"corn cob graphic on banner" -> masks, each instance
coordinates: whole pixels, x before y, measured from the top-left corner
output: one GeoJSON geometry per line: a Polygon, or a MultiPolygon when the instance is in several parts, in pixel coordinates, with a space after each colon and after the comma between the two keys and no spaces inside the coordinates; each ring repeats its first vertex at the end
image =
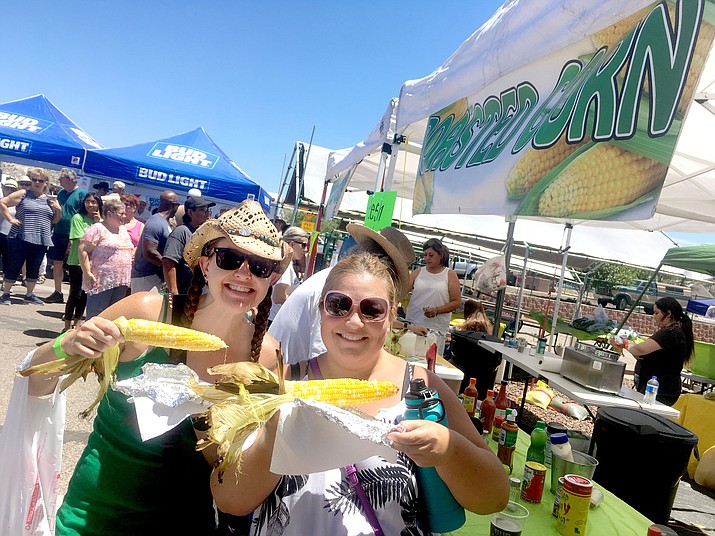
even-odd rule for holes
{"type": "MultiPolygon", "coordinates": [[[[114,321],[127,342],[133,342],[159,347],[186,350],[219,350],[228,347],[219,337],[190,329],[142,319],[128,319],[121,317],[114,321]]],[[[79,356],[71,356],[32,366],[17,372],[21,376],[25,377],[35,374],[55,374],[63,377],[60,387],[63,392],[79,378],[85,380],[90,372],[97,375],[100,386],[97,396],[91,405],[80,413],[80,417],[87,417],[98,404],[113,382],[115,370],[119,359],[120,350],[117,344],[107,350],[98,358],[90,358],[79,356]]]]}
{"type": "Polygon", "coordinates": [[[282,378],[282,370],[276,375],[258,363],[250,362],[239,362],[214,366],[208,372],[223,377],[210,387],[190,379],[190,387],[202,398],[213,403],[207,414],[209,425],[206,440],[200,440],[197,448],[202,449],[212,444],[218,445],[218,475],[220,480],[228,467],[235,463],[237,474],[240,469],[241,452],[247,438],[274,415],[279,406],[296,398],[312,400],[343,407],[348,407],[388,398],[398,393],[398,389],[392,382],[359,380],[350,378],[300,381],[287,381],[282,378]]]}

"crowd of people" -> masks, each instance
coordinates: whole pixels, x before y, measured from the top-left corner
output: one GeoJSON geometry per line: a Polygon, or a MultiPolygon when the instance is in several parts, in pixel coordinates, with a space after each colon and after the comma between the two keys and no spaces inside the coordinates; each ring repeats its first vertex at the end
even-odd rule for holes
{"type": "MultiPolygon", "coordinates": [[[[455,393],[435,374],[388,353],[384,344],[391,328],[404,329],[422,335],[449,332],[451,313],[462,305],[457,274],[449,268],[449,249],[435,238],[422,244],[425,265],[410,272],[416,254],[407,236],[391,226],[375,231],[357,223],[346,226],[352,240],[334,264],[307,277],[307,255],[312,235],[300,228],[269,220],[260,204],[250,199],[213,217],[214,202],[193,194],[180,203],[176,192],[164,190],[151,216],[138,197],[124,193],[125,184],[99,182],[91,193],[77,187],[74,171],[62,170],[58,198],[47,193],[49,177],[43,169],[28,170],[29,186],[23,189],[15,179],[5,180],[0,212],[10,229],[0,228],[4,282],[1,304],[12,304],[10,292],[24,267],[27,303],[43,303],[34,293],[42,259],[46,253],[58,273],[68,269],[69,284],[62,335],[35,350],[29,361],[32,366],[70,355],[96,359],[111,346],[119,345],[118,381],[140,375],[145,364],[187,364],[202,381],[214,382],[207,369],[222,363],[253,361],[277,371],[276,355],[282,355],[287,379],[350,378],[389,381],[399,388],[395,396],[359,405],[357,410],[397,427],[386,436],[397,455],[396,463],[371,455],[353,465],[305,475],[276,475],[269,471],[279,416],[269,419],[243,454],[240,472],[233,466],[219,479],[216,449],[196,450],[197,441],[206,436],[207,421],[191,416],[171,431],[145,442],[140,438],[134,406],[125,394],[110,389],[99,405],[87,445],[78,462],[56,519],[57,536],[182,533],[279,535],[326,534],[431,534],[422,511],[418,467],[434,467],[460,506],[480,515],[501,510],[506,505],[510,486],[504,468],[470,420],[455,393]],[[122,316],[170,323],[217,335],[229,345],[227,351],[178,351],[126,341],[113,321],[122,316]],[[403,421],[406,390],[415,378],[438,393],[448,417],[447,426],[423,420],[403,421]],[[373,491],[358,505],[356,482],[369,482],[373,491]],[[398,307],[409,294],[405,320],[397,317],[398,307]]],[[[677,345],[679,367],[692,353],[692,332],[682,312],[658,301],[655,311],[661,331],[631,351],[642,358],[639,374],[647,377],[666,358],[659,353],[677,345]]],[[[480,301],[466,301],[465,324],[459,329],[491,332],[492,326],[480,301]]],[[[58,376],[32,375],[29,384],[32,397],[53,393],[58,376]]],[[[62,278],[48,301],[63,302],[62,278]]]]}

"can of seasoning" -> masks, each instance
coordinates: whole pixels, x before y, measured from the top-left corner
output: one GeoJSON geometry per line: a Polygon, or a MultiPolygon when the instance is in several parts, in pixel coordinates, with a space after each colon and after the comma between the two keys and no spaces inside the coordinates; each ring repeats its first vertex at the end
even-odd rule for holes
{"type": "Polygon", "coordinates": [[[563,536],[569,536],[584,535],[586,531],[587,520],[590,504],[590,497],[592,492],[593,486],[592,482],[583,476],[571,474],[564,475],[563,488],[561,492],[558,517],[556,527],[557,532],[563,536]]]}
{"type": "Polygon", "coordinates": [[[558,518],[561,493],[563,486],[564,478],[559,476],[557,488],[555,492],[554,502],[552,512],[553,517],[558,518]]]}
{"type": "Polygon", "coordinates": [[[533,461],[529,461],[525,464],[521,494],[521,499],[527,502],[537,504],[541,503],[546,474],[546,468],[543,464],[533,461]]]}

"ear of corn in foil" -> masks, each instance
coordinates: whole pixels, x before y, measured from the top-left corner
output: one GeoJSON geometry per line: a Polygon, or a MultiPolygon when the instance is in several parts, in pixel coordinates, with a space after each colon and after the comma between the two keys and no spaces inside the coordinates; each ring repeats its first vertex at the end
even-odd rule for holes
{"type": "Polygon", "coordinates": [[[215,366],[207,371],[211,374],[222,375],[222,379],[210,387],[191,380],[190,385],[198,395],[213,404],[208,411],[209,428],[206,440],[200,441],[197,448],[202,449],[211,444],[218,444],[218,476],[220,482],[226,469],[235,463],[237,475],[240,471],[241,453],[245,439],[274,415],[280,405],[296,398],[303,398],[340,406],[351,406],[387,398],[397,393],[398,389],[393,383],[350,379],[340,379],[293,381],[285,381],[258,363],[250,362],[239,362],[215,366]]]}
{"type": "MultiPolygon", "coordinates": [[[[60,376],[65,376],[61,381],[60,387],[62,392],[80,378],[85,380],[91,371],[97,375],[100,386],[94,403],[80,413],[80,417],[87,417],[98,404],[114,380],[114,374],[119,359],[120,349],[117,344],[108,349],[98,358],[89,358],[81,356],[71,356],[32,366],[18,372],[19,375],[26,377],[33,374],[49,374],[54,373],[60,376]]],[[[126,341],[147,344],[154,346],[187,350],[212,350],[223,349],[228,346],[218,337],[194,330],[141,319],[128,319],[121,317],[114,321],[126,341]]]]}

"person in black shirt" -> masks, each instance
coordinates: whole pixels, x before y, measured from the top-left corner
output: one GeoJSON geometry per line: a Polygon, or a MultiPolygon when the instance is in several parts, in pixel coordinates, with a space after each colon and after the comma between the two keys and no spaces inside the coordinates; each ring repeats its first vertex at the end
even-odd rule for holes
{"type": "Polygon", "coordinates": [[[637,360],[635,371],[635,387],[640,392],[644,394],[647,382],[655,375],[659,383],[659,387],[656,399],[664,404],[673,405],[680,395],[681,391],[681,371],[689,362],[694,351],[694,337],[691,320],[684,312],[681,305],[674,298],[666,297],[656,301],[654,307],[654,316],[658,329],[647,341],[626,348],[637,360]]]}

